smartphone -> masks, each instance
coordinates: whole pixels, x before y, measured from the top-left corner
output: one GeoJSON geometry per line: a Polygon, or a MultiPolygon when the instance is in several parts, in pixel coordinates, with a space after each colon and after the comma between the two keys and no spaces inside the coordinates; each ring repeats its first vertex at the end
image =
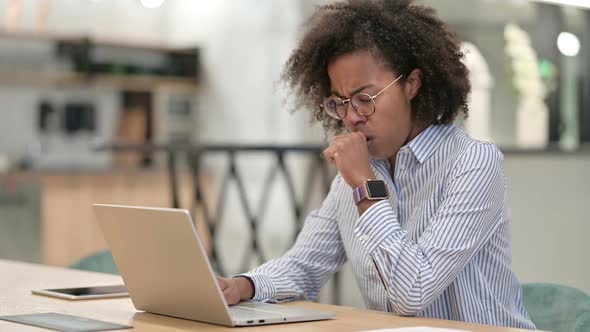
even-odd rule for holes
{"type": "Polygon", "coordinates": [[[125,297],[129,296],[128,292],[124,285],[110,285],[106,286],[101,286],[83,287],[71,288],[49,289],[32,290],[33,294],[43,295],[48,296],[71,300],[100,299],[104,298],[125,297]]]}

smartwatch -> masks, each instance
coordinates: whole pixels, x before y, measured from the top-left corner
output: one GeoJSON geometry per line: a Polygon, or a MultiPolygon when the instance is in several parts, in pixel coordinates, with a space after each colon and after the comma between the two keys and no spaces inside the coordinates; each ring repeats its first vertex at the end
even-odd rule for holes
{"type": "Polygon", "coordinates": [[[386,185],[384,181],[380,180],[366,180],[363,185],[353,189],[353,196],[355,204],[359,205],[358,204],[365,199],[372,200],[380,200],[385,199],[389,197],[386,185]]]}

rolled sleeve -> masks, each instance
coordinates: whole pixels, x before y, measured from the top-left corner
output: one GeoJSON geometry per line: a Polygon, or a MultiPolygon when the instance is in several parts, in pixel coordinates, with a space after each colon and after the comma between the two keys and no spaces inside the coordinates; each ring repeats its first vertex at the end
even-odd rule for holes
{"type": "Polygon", "coordinates": [[[387,238],[395,239],[400,239],[405,235],[398,222],[398,217],[395,211],[388,201],[383,200],[377,203],[368,208],[360,217],[354,230],[354,232],[357,237],[363,244],[369,253],[373,253],[387,238]]]}
{"type": "Polygon", "coordinates": [[[267,302],[271,301],[276,295],[276,289],[271,279],[267,276],[263,274],[251,273],[245,273],[237,276],[246,277],[250,279],[254,286],[254,295],[252,299],[253,301],[267,302]]]}

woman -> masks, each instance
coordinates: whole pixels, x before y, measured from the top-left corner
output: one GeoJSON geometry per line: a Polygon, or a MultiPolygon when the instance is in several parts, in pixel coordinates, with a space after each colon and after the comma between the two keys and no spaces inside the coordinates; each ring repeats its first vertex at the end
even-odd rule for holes
{"type": "Polygon", "coordinates": [[[340,170],[321,208],[309,215],[295,244],[285,255],[238,277],[218,279],[229,304],[240,300],[281,301],[299,298],[316,299],[322,285],[348,259],[368,308],[401,314],[456,320],[484,324],[535,329],[522,303],[520,285],[511,267],[510,224],[501,154],[495,145],[471,139],[452,123],[459,113],[467,114],[467,96],[471,88],[458,41],[431,8],[414,4],[411,0],[350,1],[320,7],[310,20],[306,33],[287,63],[283,76],[298,97],[299,105],[312,110],[315,117],[328,130],[337,134],[323,154],[340,170]]]}

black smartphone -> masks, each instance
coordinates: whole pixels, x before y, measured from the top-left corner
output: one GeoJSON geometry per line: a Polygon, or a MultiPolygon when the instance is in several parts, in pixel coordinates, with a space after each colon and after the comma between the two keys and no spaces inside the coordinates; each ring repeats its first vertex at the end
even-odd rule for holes
{"type": "Polygon", "coordinates": [[[64,299],[73,300],[98,299],[104,298],[123,297],[129,296],[128,292],[124,285],[108,285],[106,286],[98,286],[82,287],[70,288],[48,289],[32,290],[32,293],[35,294],[56,297],[64,299]]]}

